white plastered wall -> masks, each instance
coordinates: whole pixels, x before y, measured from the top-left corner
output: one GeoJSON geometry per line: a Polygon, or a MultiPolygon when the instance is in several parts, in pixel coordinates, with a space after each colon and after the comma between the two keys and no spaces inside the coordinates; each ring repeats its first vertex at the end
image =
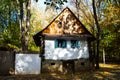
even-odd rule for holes
{"type": "Polygon", "coordinates": [[[60,60],[67,60],[76,59],[85,58],[89,58],[88,44],[86,40],[81,40],[79,41],[80,47],[78,48],[73,48],[75,49],[71,48],[71,44],[70,41],[67,41],[67,47],[65,48],[55,48],[55,45],[54,40],[45,40],[45,52],[44,57],[45,55],[45,59],[60,60]]]}
{"type": "Polygon", "coordinates": [[[28,54],[18,53],[20,54],[16,54],[15,65],[15,74],[19,75],[20,74],[40,74],[41,66],[41,57],[40,59],[39,54],[28,54]]]}

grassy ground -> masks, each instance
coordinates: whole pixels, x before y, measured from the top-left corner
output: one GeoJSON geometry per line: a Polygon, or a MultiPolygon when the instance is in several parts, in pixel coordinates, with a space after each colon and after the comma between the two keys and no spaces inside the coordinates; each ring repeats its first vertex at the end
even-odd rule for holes
{"type": "Polygon", "coordinates": [[[18,76],[12,75],[14,76],[0,76],[0,80],[120,80],[120,64],[116,64],[110,63],[112,64],[108,63],[110,64],[102,64],[101,62],[100,67],[100,69],[98,70],[91,70],[87,71],[89,70],[83,71],[78,71],[73,74],[69,74],[53,73],[44,73],[40,75],[30,75],[18,76]]]}

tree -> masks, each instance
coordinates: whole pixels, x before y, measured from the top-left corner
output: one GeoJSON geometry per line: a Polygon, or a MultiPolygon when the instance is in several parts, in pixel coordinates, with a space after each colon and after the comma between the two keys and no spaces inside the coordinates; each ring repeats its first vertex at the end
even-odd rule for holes
{"type": "Polygon", "coordinates": [[[100,28],[97,17],[95,4],[95,0],[92,0],[93,10],[95,22],[97,30],[96,32],[96,36],[97,40],[96,43],[96,69],[99,69],[99,48],[100,40],[99,42],[100,38],[100,28]]]}
{"type": "MultiPolygon", "coordinates": [[[[25,0],[19,0],[20,6],[20,20],[21,34],[21,38],[22,50],[24,51],[28,51],[28,46],[30,38],[30,27],[31,13],[31,0],[23,1],[25,0]],[[26,16],[26,20],[24,22],[24,18],[22,17],[26,16]],[[26,6],[26,8],[24,8],[24,3],[26,6]],[[25,9],[26,13],[25,15],[24,11],[25,9]]],[[[37,2],[38,0],[35,1],[37,2]]]]}
{"type": "Polygon", "coordinates": [[[6,46],[11,45],[11,47],[15,46],[13,47],[18,46],[15,48],[20,47],[19,44],[20,46],[19,38],[19,34],[18,36],[19,32],[19,26],[18,28],[19,24],[18,19],[17,12],[15,8],[15,2],[11,1],[11,3],[9,0],[5,1],[6,0],[1,0],[0,7],[0,41],[1,41],[0,45],[2,46],[6,46]]]}
{"type": "Polygon", "coordinates": [[[20,29],[21,41],[22,49],[23,51],[28,50],[28,44],[26,44],[25,37],[25,32],[26,34],[25,29],[24,14],[24,10],[23,5],[24,7],[23,2],[24,4],[23,0],[19,0],[20,8],[20,29]]]}
{"type": "MultiPolygon", "coordinates": [[[[4,46],[10,44],[12,46],[20,47],[18,48],[21,49],[21,46],[23,51],[27,51],[29,49],[33,49],[30,47],[34,47],[35,45],[33,43],[32,37],[35,33],[37,31],[41,29],[42,29],[43,25],[44,26],[44,28],[46,23],[43,22],[50,22],[51,20],[50,18],[54,17],[53,14],[54,16],[53,11],[51,15],[47,15],[47,13],[43,13],[39,15],[42,15],[39,20],[41,21],[39,21],[34,19],[34,21],[35,23],[32,22],[34,17],[33,16],[31,21],[31,15],[34,16],[34,14],[31,14],[31,0],[12,0],[10,3],[10,0],[4,1],[6,0],[2,0],[0,4],[0,21],[1,19],[0,24],[1,22],[0,27],[0,39],[1,43],[0,44],[4,46]],[[42,18],[43,14],[46,14],[45,18],[42,18]],[[31,27],[36,26],[33,28],[31,27]],[[34,33],[34,28],[35,30],[35,31],[34,33]],[[31,30],[33,31],[30,31],[31,30]]],[[[36,17],[34,18],[38,18],[38,14],[40,13],[36,13],[36,17]]],[[[38,10],[41,11],[42,13],[42,10],[38,10]]],[[[39,0],[34,0],[37,1],[39,0]]]]}
{"type": "Polygon", "coordinates": [[[30,20],[31,12],[30,14],[31,4],[31,0],[23,1],[25,0],[18,0],[17,2],[18,6],[19,4],[20,10],[17,11],[20,12],[20,30],[21,42],[22,50],[24,51],[28,51],[29,37],[30,24],[30,20]],[[26,10],[27,13],[25,14],[24,10],[26,10]],[[24,9],[24,5],[25,3],[26,7],[24,9]],[[25,15],[26,17],[27,18],[24,17],[25,15]]]}
{"type": "Polygon", "coordinates": [[[28,50],[29,38],[30,40],[29,35],[30,29],[30,25],[31,13],[30,11],[31,7],[31,0],[28,0],[26,3],[26,12],[27,10],[26,19],[26,26],[25,39],[25,48],[22,49],[27,50],[28,50]]]}
{"type": "Polygon", "coordinates": [[[105,2],[105,8],[104,6],[103,13],[104,17],[102,21],[100,23],[101,26],[105,26],[101,28],[102,32],[101,31],[102,35],[101,38],[102,38],[101,42],[102,42],[101,46],[104,47],[106,54],[106,58],[107,58],[111,59],[109,58],[116,60],[116,59],[119,60],[120,58],[120,47],[117,45],[120,43],[119,39],[120,35],[119,36],[120,32],[119,33],[120,29],[119,27],[120,23],[120,19],[119,15],[120,11],[120,1],[118,0],[110,0],[106,1],[103,1],[104,4],[105,2]]]}

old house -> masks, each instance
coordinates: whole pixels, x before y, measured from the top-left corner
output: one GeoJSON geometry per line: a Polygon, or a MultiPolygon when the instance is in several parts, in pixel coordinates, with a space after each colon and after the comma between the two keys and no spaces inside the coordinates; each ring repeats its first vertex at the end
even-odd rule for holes
{"type": "Polygon", "coordinates": [[[36,44],[36,45],[40,47],[40,54],[43,60],[42,63],[42,69],[43,67],[44,69],[45,65],[50,66],[48,67],[53,66],[59,69],[58,67],[62,67],[64,71],[64,67],[65,68],[70,70],[69,68],[73,68],[71,70],[74,70],[75,65],[85,65],[85,62],[88,61],[90,56],[89,49],[90,46],[89,45],[91,41],[95,39],[94,37],[85,27],[74,14],[71,10],[67,7],[45,28],[43,30],[39,32],[35,35],[33,37],[36,44]],[[62,66],[60,65],[57,64],[62,64],[62,66]]]}

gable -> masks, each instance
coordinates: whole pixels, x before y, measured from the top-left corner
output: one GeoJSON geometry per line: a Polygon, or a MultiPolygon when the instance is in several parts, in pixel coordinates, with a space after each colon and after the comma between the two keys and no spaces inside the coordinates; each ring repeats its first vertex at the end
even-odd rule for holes
{"type": "Polygon", "coordinates": [[[42,31],[42,34],[51,35],[78,35],[82,34],[82,35],[86,34],[90,35],[89,31],[84,27],[84,26],[73,13],[69,8],[65,8],[51,23],[42,31]]]}
{"type": "Polygon", "coordinates": [[[44,37],[46,39],[54,39],[58,38],[58,37],[62,39],[62,38],[65,39],[65,38],[68,39],[78,39],[85,38],[89,39],[89,41],[95,40],[94,36],[88,31],[85,27],[74,14],[68,7],[64,9],[51,23],[45,28],[41,31],[37,33],[37,34],[33,36],[35,42],[37,46],[40,46],[41,45],[41,41],[40,43],[42,37],[44,37]]]}

